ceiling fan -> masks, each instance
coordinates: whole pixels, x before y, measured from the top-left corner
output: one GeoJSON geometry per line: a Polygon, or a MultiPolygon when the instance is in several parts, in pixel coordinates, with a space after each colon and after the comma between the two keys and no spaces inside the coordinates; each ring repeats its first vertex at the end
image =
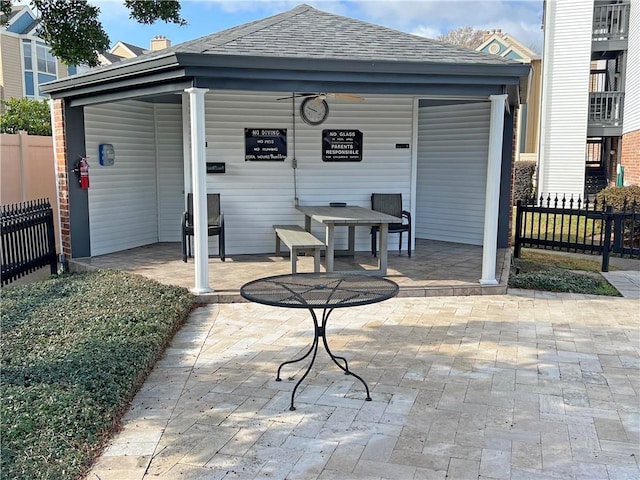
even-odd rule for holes
{"type": "Polygon", "coordinates": [[[282,100],[296,98],[314,98],[313,103],[318,104],[327,99],[327,98],[331,98],[340,99],[352,102],[356,102],[360,103],[364,101],[363,97],[359,95],[347,93],[299,93],[297,94],[295,93],[290,96],[279,98],[276,100],[282,100]]]}

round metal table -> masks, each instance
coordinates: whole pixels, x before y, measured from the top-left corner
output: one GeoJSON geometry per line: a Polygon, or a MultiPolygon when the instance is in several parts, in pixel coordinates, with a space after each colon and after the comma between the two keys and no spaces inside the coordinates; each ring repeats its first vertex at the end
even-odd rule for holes
{"type": "Polygon", "coordinates": [[[277,370],[276,381],[281,381],[280,373],[283,366],[301,361],[312,355],[311,360],[305,372],[296,384],[292,392],[290,410],[295,410],[294,401],[296,391],[301,382],[305,379],[314,364],[320,338],[331,359],[345,374],[355,376],[366,388],[366,400],[371,401],[369,388],[364,379],[350,370],[346,358],[334,355],[329,347],[326,337],[326,325],[331,312],[335,309],[377,303],[393,297],[397,294],[399,287],[395,282],[381,277],[366,275],[357,275],[333,273],[300,273],[294,274],[273,276],[252,281],[242,286],[240,292],[242,296],[248,300],[265,305],[294,308],[305,308],[310,312],[314,325],[314,339],[308,351],[300,358],[283,362],[277,370]],[[322,315],[320,321],[314,311],[322,309],[322,315]]]}

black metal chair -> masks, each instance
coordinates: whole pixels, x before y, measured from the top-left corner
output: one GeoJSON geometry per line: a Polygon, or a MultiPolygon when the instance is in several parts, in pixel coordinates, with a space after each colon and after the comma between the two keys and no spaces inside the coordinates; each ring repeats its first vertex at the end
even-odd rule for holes
{"type": "MultiPolygon", "coordinates": [[[[218,236],[219,246],[219,255],[221,260],[225,262],[225,241],[224,216],[220,208],[220,194],[207,194],[207,236],[218,236]]],[[[187,209],[182,216],[182,260],[187,263],[187,257],[191,257],[191,238],[194,234],[193,209],[193,193],[187,193],[187,209]]]]}
{"type": "MultiPolygon", "coordinates": [[[[404,232],[408,232],[407,246],[408,256],[411,257],[411,233],[412,225],[410,212],[402,209],[402,194],[372,193],[371,200],[372,209],[399,218],[403,218],[403,222],[399,223],[389,224],[388,229],[388,233],[399,233],[399,253],[401,253],[402,237],[404,232]]],[[[371,229],[371,250],[374,257],[377,257],[377,236],[379,227],[373,226],[371,229]]]]}

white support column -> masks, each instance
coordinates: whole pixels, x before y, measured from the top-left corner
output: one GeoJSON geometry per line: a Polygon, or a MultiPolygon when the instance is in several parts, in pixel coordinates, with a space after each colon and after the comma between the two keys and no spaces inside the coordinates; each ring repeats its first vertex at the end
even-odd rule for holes
{"type": "Polygon", "coordinates": [[[483,245],[482,274],[480,281],[481,285],[498,285],[496,278],[496,263],[500,186],[505,102],[508,94],[490,95],[491,107],[487,173],[483,245]]]}
{"type": "Polygon", "coordinates": [[[210,292],[213,290],[209,287],[208,262],[207,209],[206,196],[206,165],[205,136],[204,96],[208,89],[196,88],[190,88],[185,90],[189,94],[190,112],[191,146],[191,162],[194,227],[194,244],[195,286],[191,292],[198,294],[210,292]]]}
{"type": "Polygon", "coordinates": [[[192,186],[191,163],[191,142],[189,94],[185,92],[182,95],[182,115],[183,137],[183,174],[184,204],[184,209],[186,212],[187,206],[187,193],[191,193],[192,186]]]}

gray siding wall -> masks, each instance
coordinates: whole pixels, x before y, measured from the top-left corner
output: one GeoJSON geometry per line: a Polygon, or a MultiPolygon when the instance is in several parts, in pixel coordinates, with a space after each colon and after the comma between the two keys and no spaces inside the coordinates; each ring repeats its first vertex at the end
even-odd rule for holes
{"type": "Polygon", "coordinates": [[[90,158],[89,219],[92,256],[104,254],[157,242],[159,237],[158,227],[156,148],[154,126],[154,108],[151,104],[133,101],[85,107],[86,152],[90,158]],[[102,143],[113,144],[115,149],[115,162],[113,166],[100,166],[98,159],[98,145],[102,143]]]}
{"type": "Polygon", "coordinates": [[[158,242],[175,242],[180,241],[180,227],[181,215],[184,210],[183,153],[182,109],[180,104],[160,104],[154,106],[155,120],[155,131],[158,180],[158,242]]]}
{"type": "Polygon", "coordinates": [[[419,107],[418,125],[418,156],[415,228],[417,238],[481,245],[483,241],[484,211],[486,184],[490,113],[490,102],[419,107]]]}
{"type": "MultiPolygon", "coordinates": [[[[396,143],[411,143],[413,102],[411,97],[367,96],[363,103],[351,103],[329,98],[330,115],[326,122],[320,126],[312,127],[302,122],[299,115],[299,99],[295,104],[295,143],[294,141],[291,100],[277,101],[283,93],[213,92],[206,95],[206,112],[207,162],[226,162],[226,174],[208,174],[207,179],[208,192],[221,192],[221,203],[225,216],[227,251],[231,253],[261,253],[274,251],[273,224],[304,224],[304,216],[294,209],[294,172],[292,165],[295,144],[297,196],[301,205],[325,205],[332,201],[346,202],[351,205],[370,206],[371,192],[402,192],[405,209],[410,207],[411,149],[396,149],[396,143]],[[288,136],[288,158],[283,162],[244,162],[244,128],[286,128],[288,136]],[[322,130],[334,128],[358,129],[363,132],[363,161],[339,163],[321,161],[322,130]]],[[[356,249],[367,251],[370,247],[369,228],[356,228],[356,249]]],[[[337,247],[346,247],[346,228],[338,228],[336,232],[337,247]]],[[[320,238],[324,238],[324,229],[319,225],[313,225],[313,232],[320,238]]],[[[210,242],[210,252],[215,254],[217,241],[213,238],[210,242]]],[[[396,245],[395,234],[389,241],[396,245]]]]}

